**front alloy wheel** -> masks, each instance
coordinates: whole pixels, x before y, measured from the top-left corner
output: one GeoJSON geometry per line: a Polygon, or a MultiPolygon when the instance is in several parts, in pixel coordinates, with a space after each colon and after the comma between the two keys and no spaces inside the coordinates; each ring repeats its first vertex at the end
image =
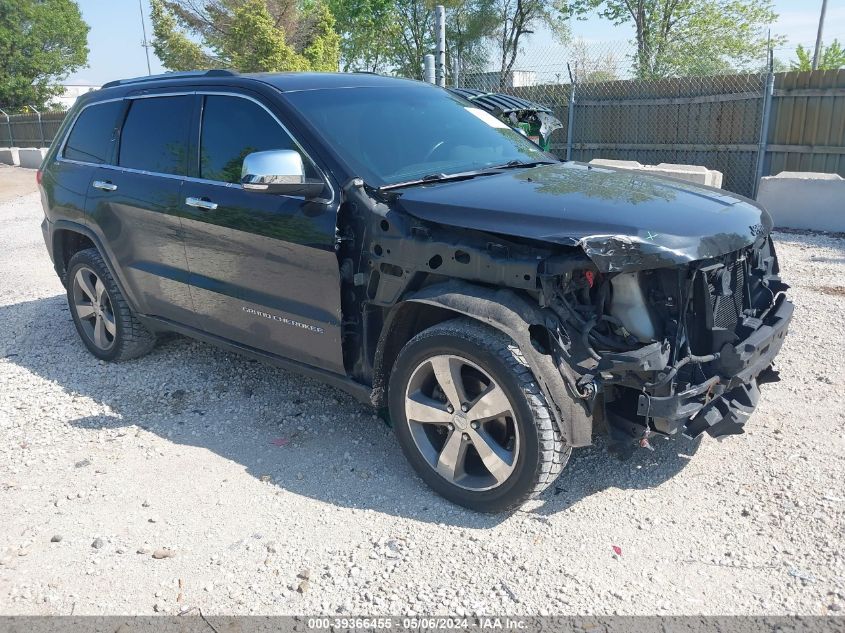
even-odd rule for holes
{"type": "Polygon", "coordinates": [[[495,512],[511,509],[541,492],[554,481],[568,459],[570,448],[562,439],[545,399],[517,345],[501,332],[471,319],[459,318],[433,326],[415,336],[401,350],[393,367],[388,394],[390,414],[400,446],[419,476],[438,493],[456,503],[478,511],[495,512]]]}
{"type": "Polygon", "coordinates": [[[416,447],[434,470],[450,483],[468,490],[489,490],[504,483],[513,472],[520,449],[520,438],[513,407],[502,389],[490,375],[470,360],[456,355],[435,355],[421,362],[411,375],[405,397],[405,412],[416,447]]]}

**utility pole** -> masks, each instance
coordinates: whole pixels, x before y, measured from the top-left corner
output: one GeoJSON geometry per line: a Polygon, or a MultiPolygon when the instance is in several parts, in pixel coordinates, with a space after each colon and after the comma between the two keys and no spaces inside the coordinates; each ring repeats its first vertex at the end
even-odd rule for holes
{"type": "Polygon", "coordinates": [[[814,52],[812,63],[812,70],[817,70],[820,59],[824,23],[826,11],[827,0],[822,0],[822,4],[814,52]]]}
{"type": "Polygon", "coordinates": [[[151,75],[151,69],[149,52],[150,44],[147,39],[142,0],[139,0],[139,7],[141,22],[143,37],[142,45],[145,51],[147,68],[148,68],[148,75],[151,75]]]}
{"type": "Polygon", "coordinates": [[[446,83],[446,47],[445,24],[445,7],[438,4],[435,8],[436,57],[435,72],[436,82],[438,86],[444,87],[446,83]]]}

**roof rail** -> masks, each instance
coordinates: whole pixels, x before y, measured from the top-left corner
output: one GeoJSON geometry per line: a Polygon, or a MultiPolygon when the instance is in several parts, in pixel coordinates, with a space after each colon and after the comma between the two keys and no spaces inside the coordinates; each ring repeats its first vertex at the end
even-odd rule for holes
{"type": "Polygon", "coordinates": [[[115,80],[107,83],[102,86],[103,89],[124,85],[172,79],[178,79],[196,77],[217,77],[238,76],[237,72],[225,69],[212,69],[210,70],[182,71],[178,72],[169,72],[161,74],[145,76],[127,79],[115,80]]]}

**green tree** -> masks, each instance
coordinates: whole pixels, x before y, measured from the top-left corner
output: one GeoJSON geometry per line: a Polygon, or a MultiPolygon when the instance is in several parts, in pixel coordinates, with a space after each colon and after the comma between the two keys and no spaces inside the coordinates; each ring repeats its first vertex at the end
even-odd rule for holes
{"type": "Polygon", "coordinates": [[[286,43],[284,31],[276,28],[273,20],[263,0],[247,0],[235,10],[228,28],[220,37],[220,49],[225,52],[227,64],[239,70],[246,72],[303,70],[308,69],[308,62],[286,43]]]}
{"type": "Polygon", "coordinates": [[[398,75],[419,79],[423,78],[424,55],[435,53],[434,10],[436,4],[444,4],[446,11],[446,38],[447,42],[446,59],[447,83],[453,83],[456,75],[483,69],[487,64],[489,38],[494,33],[497,23],[496,0],[393,0],[393,11],[395,26],[390,33],[392,41],[389,50],[390,67],[398,75]]]}
{"type": "Polygon", "coordinates": [[[395,6],[393,0],[329,0],[329,6],[336,20],[336,29],[340,36],[341,68],[345,71],[364,71],[377,72],[386,70],[389,66],[394,44],[398,39],[399,35],[395,6]]]}
{"type": "Polygon", "coordinates": [[[335,18],[328,5],[321,3],[314,3],[307,13],[311,16],[312,23],[309,29],[311,36],[310,40],[303,49],[302,53],[312,71],[335,72],[339,70],[340,48],[341,37],[336,31],[336,23],[335,18]]]}
{"type": "Polygon", "coordinates": [[[444,0],[446,15],[447,77],[450,77],[452,85],[458,85],[465,74],[484,71],[488,65],[489,49],[489,39],[496,30],[498,20],[495,8],[495,0],[444,0]]]}
{"type": "Polygon", "coordinates": [[[328,7],[319,0],[303,4],[290,0],[212,0],[199,4],[191,0],[151,0],[154,50],[165,67],[171,70],[182,70],[227,67],[247,72],[309,70],[337,70],[339,55],[339,39],[335,31],[334,19],[328,7]]]}
{"type": "MultiPolygon", "coordinates": [[[[495,9],[498,20],[498,28],[493,37],[500,54],[500,86],[504,88],[509,74],[513,69],[525,38],[534,32],[539,26],[544,25],[554,32],[562,43],[569,40],[568,17],[569,6],[562,0],[495,0],[495,9]]],[[[573,0],[573,2],[582,3],[600,2],[600,0],[573,0]]],[[[627,0],[617,0],[622,3],[627,0]]]]}
{"type": "Polygon", "coordinates": [[[183,29],[179,28],[177,21],[173,13],[167,9],[161,0],[151,0],[151,19],[153,30],[153,38],[152,43],[154,51],[164,67],[171,70],[200,69],[212,68],[215,64],[213,57],[204,50],[202,46],[191,40],[183,29]]]}
{"type": "MultiPolygon", "coordinates": [[[[764,58],[767,45],[765,28],[773,23],[777,17],[770,0],[566,0],[565,10],[572,16],[583,18],[594,12],[617,25],[631,24],[635,29],[636,43],[635,70],[640,78],[714,74],[754,68],[764,58]]],[[[772,38],[773,45],[783,42],[783,38],[772,38]]]]}
{"type": "MultiPolygon", "coordinates": [[[[839,42],[838,39],[834,39],[828,46],[822,46],[820,53],[818,67],[819,70],[836,70],[841,68],[845,68],[845,50],[839,42]]],[[[791,70],[796,71],[808,71],[812,69],[812,62],[813,52],[799,44],[796,50],[797,60],[791,63],[791,70]]]]}
{"type": "Polygon", "coordinates": [[[341,36],[342,66],[344,70],[390,71],[401,76],[422,79],[424,56],[435,52],[434,9],[436,4],[444,4],[446,11],[446,71],[449,84],[461,73],[481,69],[487,65],[488,39],[496,25],[495,0],[330,0],[332,10],[337,19],[337,29],[341,36]]]}
{"type": "Polygon", "coordinates": [[[397,32],[393,39],[391,49],[391,65],[394,72],[401,76],[418,79],[423,79],[423,72],[424,56],[434,52],[435,47],[434,28],[434,9],[435,3],[431,0],[394,0],[394,6],[397,32]]]}
{"type": "Polygon", "coordinates": [[[17,110],[29,105],[40,107],[63,90],[58,83],[69,74],[85,66],[88,58],[87,35],[89,27],[83,20],[78,5],[72,0],[0,0],[0,105],[5,109],[17,110]]]}

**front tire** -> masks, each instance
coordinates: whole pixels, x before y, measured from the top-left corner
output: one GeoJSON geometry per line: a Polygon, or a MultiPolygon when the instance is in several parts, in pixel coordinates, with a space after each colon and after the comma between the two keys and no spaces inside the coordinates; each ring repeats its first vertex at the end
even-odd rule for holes
{"type": "Polygon", "coordinates": [[[435,325],[414,337],[400,352],[390,379],[388,401],[398,441],[409,461],[421,478],[438,493],[455,503],[480,512],[499,512],[514,508],[545,490],[558,477],[572,450],[564,443],[544,397],[517,345],[501,332],[470,319],[461,318],[435,325]]]}
{"type": "Polygon", "coordinates": [[[149,352],[155,346],[156,336],[142,325],[132,312],[99,252],[92,248],[77,252],[70,258],[66,280],[68,304],[76,329],[87,348],[97,358],[108,361],[123,361],[139,357],[149,352]]]}

